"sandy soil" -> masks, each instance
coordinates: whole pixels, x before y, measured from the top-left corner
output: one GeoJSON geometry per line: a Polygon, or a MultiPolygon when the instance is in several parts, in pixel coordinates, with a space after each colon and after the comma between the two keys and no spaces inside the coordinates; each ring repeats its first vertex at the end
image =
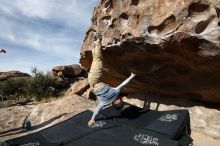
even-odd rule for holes
{"type": "Polygon", "coordinates": [[[215,139],[205,134],[201,133],[196,130],[192,130],[192,134],[191,135],[193,139],[193,146],[220,146],[220,139],[215,139]]]}

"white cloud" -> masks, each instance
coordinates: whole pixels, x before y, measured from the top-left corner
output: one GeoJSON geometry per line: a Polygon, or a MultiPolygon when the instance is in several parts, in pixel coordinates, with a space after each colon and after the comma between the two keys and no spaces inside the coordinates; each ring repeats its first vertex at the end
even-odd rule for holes
{"type": "MultiPolygon", "coordinates": [[[[64,61],[62,64],[69,63],[71,59],[73,62],[71,63],[78,63],[82,42],[85,36],[85,33],[89,26],[91,22],[90,18],[91,18],[93,9],[99,0],[17,0],[11,1],[5,0],[1,0],[0,7],[0,47],[5,47],[14,51],[19,48],[26,52],[30,53],[37,51],[44,55],[43,56],[52,59],[45,63],[40,65],[45,68],[55,64],[53,59],[59,58],[64,61]]],[[[28,67],[35,64],[38,66],[38,60],[31,60],[31,58],[25,58],[25,56],[20,53],[19,61],[18,65],[20,70],[23,70],[22,64],[28,67]],[[30,63],[24,63],[26,62],[32,62],[30,63]]],[[[6,58],[4,64],[0,60],[0,65],[2,70],[10,68],[6,65],[9,64],[14,67],[16,67],[9,62],[6,58]]]]}
{"type": "Polygon", "coordinates": [[[99,0],[14,0],[16,1],[1,0],[1,6],[0,10],[5,12],[5,13],[13,15],[21,14],[29,18],[38,18],[62,23],[62,24],[77,28],[86,27],[90,24],[90,19],[92,15],[92,11],[94,6],[98,1],[99,0]]]}

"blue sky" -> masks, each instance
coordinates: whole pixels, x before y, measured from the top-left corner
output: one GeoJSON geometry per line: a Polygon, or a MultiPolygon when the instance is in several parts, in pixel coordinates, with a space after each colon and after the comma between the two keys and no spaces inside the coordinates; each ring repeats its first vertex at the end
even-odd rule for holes
{"type": "Polygon", "coordinates": [[[99,0],[0,0],[0,48],[5,48],[7,52],[6,54],[0,53],[0,71],[6,71],[17,70],[29,73],[32,67],[36,67],[44,71],[50,70],[55,66],[73,64],[79,63],[80,53],[80,49],[87,30],[91,24],[92,13],[99,0]]]}

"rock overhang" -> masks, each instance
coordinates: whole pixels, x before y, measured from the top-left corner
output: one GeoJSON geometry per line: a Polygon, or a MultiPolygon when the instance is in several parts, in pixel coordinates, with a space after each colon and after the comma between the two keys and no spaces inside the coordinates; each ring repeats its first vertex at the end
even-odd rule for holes
{"type": "Polygon", "coordinates": [[[91,44],[93,41],[94,32],[102,34],[103,38],[102,42],[103,48],[104,75],[105,81],[113,86],[115,86],[128,76],[130,72],[134,72],[138,75],[135,80],[125,88],[124,92],[129,93],[137,92],[141,93],[156,92],[166,95],[187,98],[197,100],[216,102],[220,102],[220,91],[218,91],[220,84],[220,77],[219,73],[220,69],[220,34],[218,1],[199,0],[183,1],[163,1],[163,5],[161,5],[162,1],[149,1],[148,3],[144,1],[131,1],[127,0],[121,1],[104,0],[95,8],[92,25],[88,31],[81,50],[81,56],[80,63],[85,67],[89,69],[92,61],[91,48],[91,44]]]}

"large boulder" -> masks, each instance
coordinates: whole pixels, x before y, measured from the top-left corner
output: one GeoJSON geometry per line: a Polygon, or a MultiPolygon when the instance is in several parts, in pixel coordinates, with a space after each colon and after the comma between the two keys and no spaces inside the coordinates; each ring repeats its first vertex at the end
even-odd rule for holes
{"type": "Polygon", "coordinates": [[[104,77],[105,82],[113,86],[117,85],[130,75],[130,71],[137,74],[136,78],[125,88],[124,93],[157,93],[164,96],[186,98],[188,99],[218,103],[220,102],[220,39],[220,0],[214,0],[160,0],[101,0],[98,6],[94,9],[92,21],[92,25],[87,32],[81,50],[81,55],[80,62],[85,68],[89,69],[91,65],[92,59],[91,51],[95,33],[101,33],[103,37],[102,43],[103,49],[104,77]]]}
{"type": "Polygon", "coordinates": [[[84,80],[80,80],[73,83],[70,88],[66,91],[65,96],[72,96],[76,94],[81,95],[89,88],[89,84],[87,79],[82,79],[84,80]]]}
{"type": "Polygon", "coordinates": [[[52,70],[52,71],[54,75],[54,76],[58,76],[63,77],[70,78],[82,76],[85,76],[86,71],[85,73],[85,71],[80,65],[76,64],[71,64],[73,65],[58,66],[54,67],[52,70]]]}
{"type": "Polygon", "coordinates": [[[52,72],[55,77],[57,80],[57,87],[63,88],[65,87],[69,87],[70,85],[71,84],[75,82],[76,81],[83,79],[87,76],[87,74],[86,70],[79,65],[77,64],[71,64],[73,65],[69,65],[57,66],[52,69],[52,72]]]}

